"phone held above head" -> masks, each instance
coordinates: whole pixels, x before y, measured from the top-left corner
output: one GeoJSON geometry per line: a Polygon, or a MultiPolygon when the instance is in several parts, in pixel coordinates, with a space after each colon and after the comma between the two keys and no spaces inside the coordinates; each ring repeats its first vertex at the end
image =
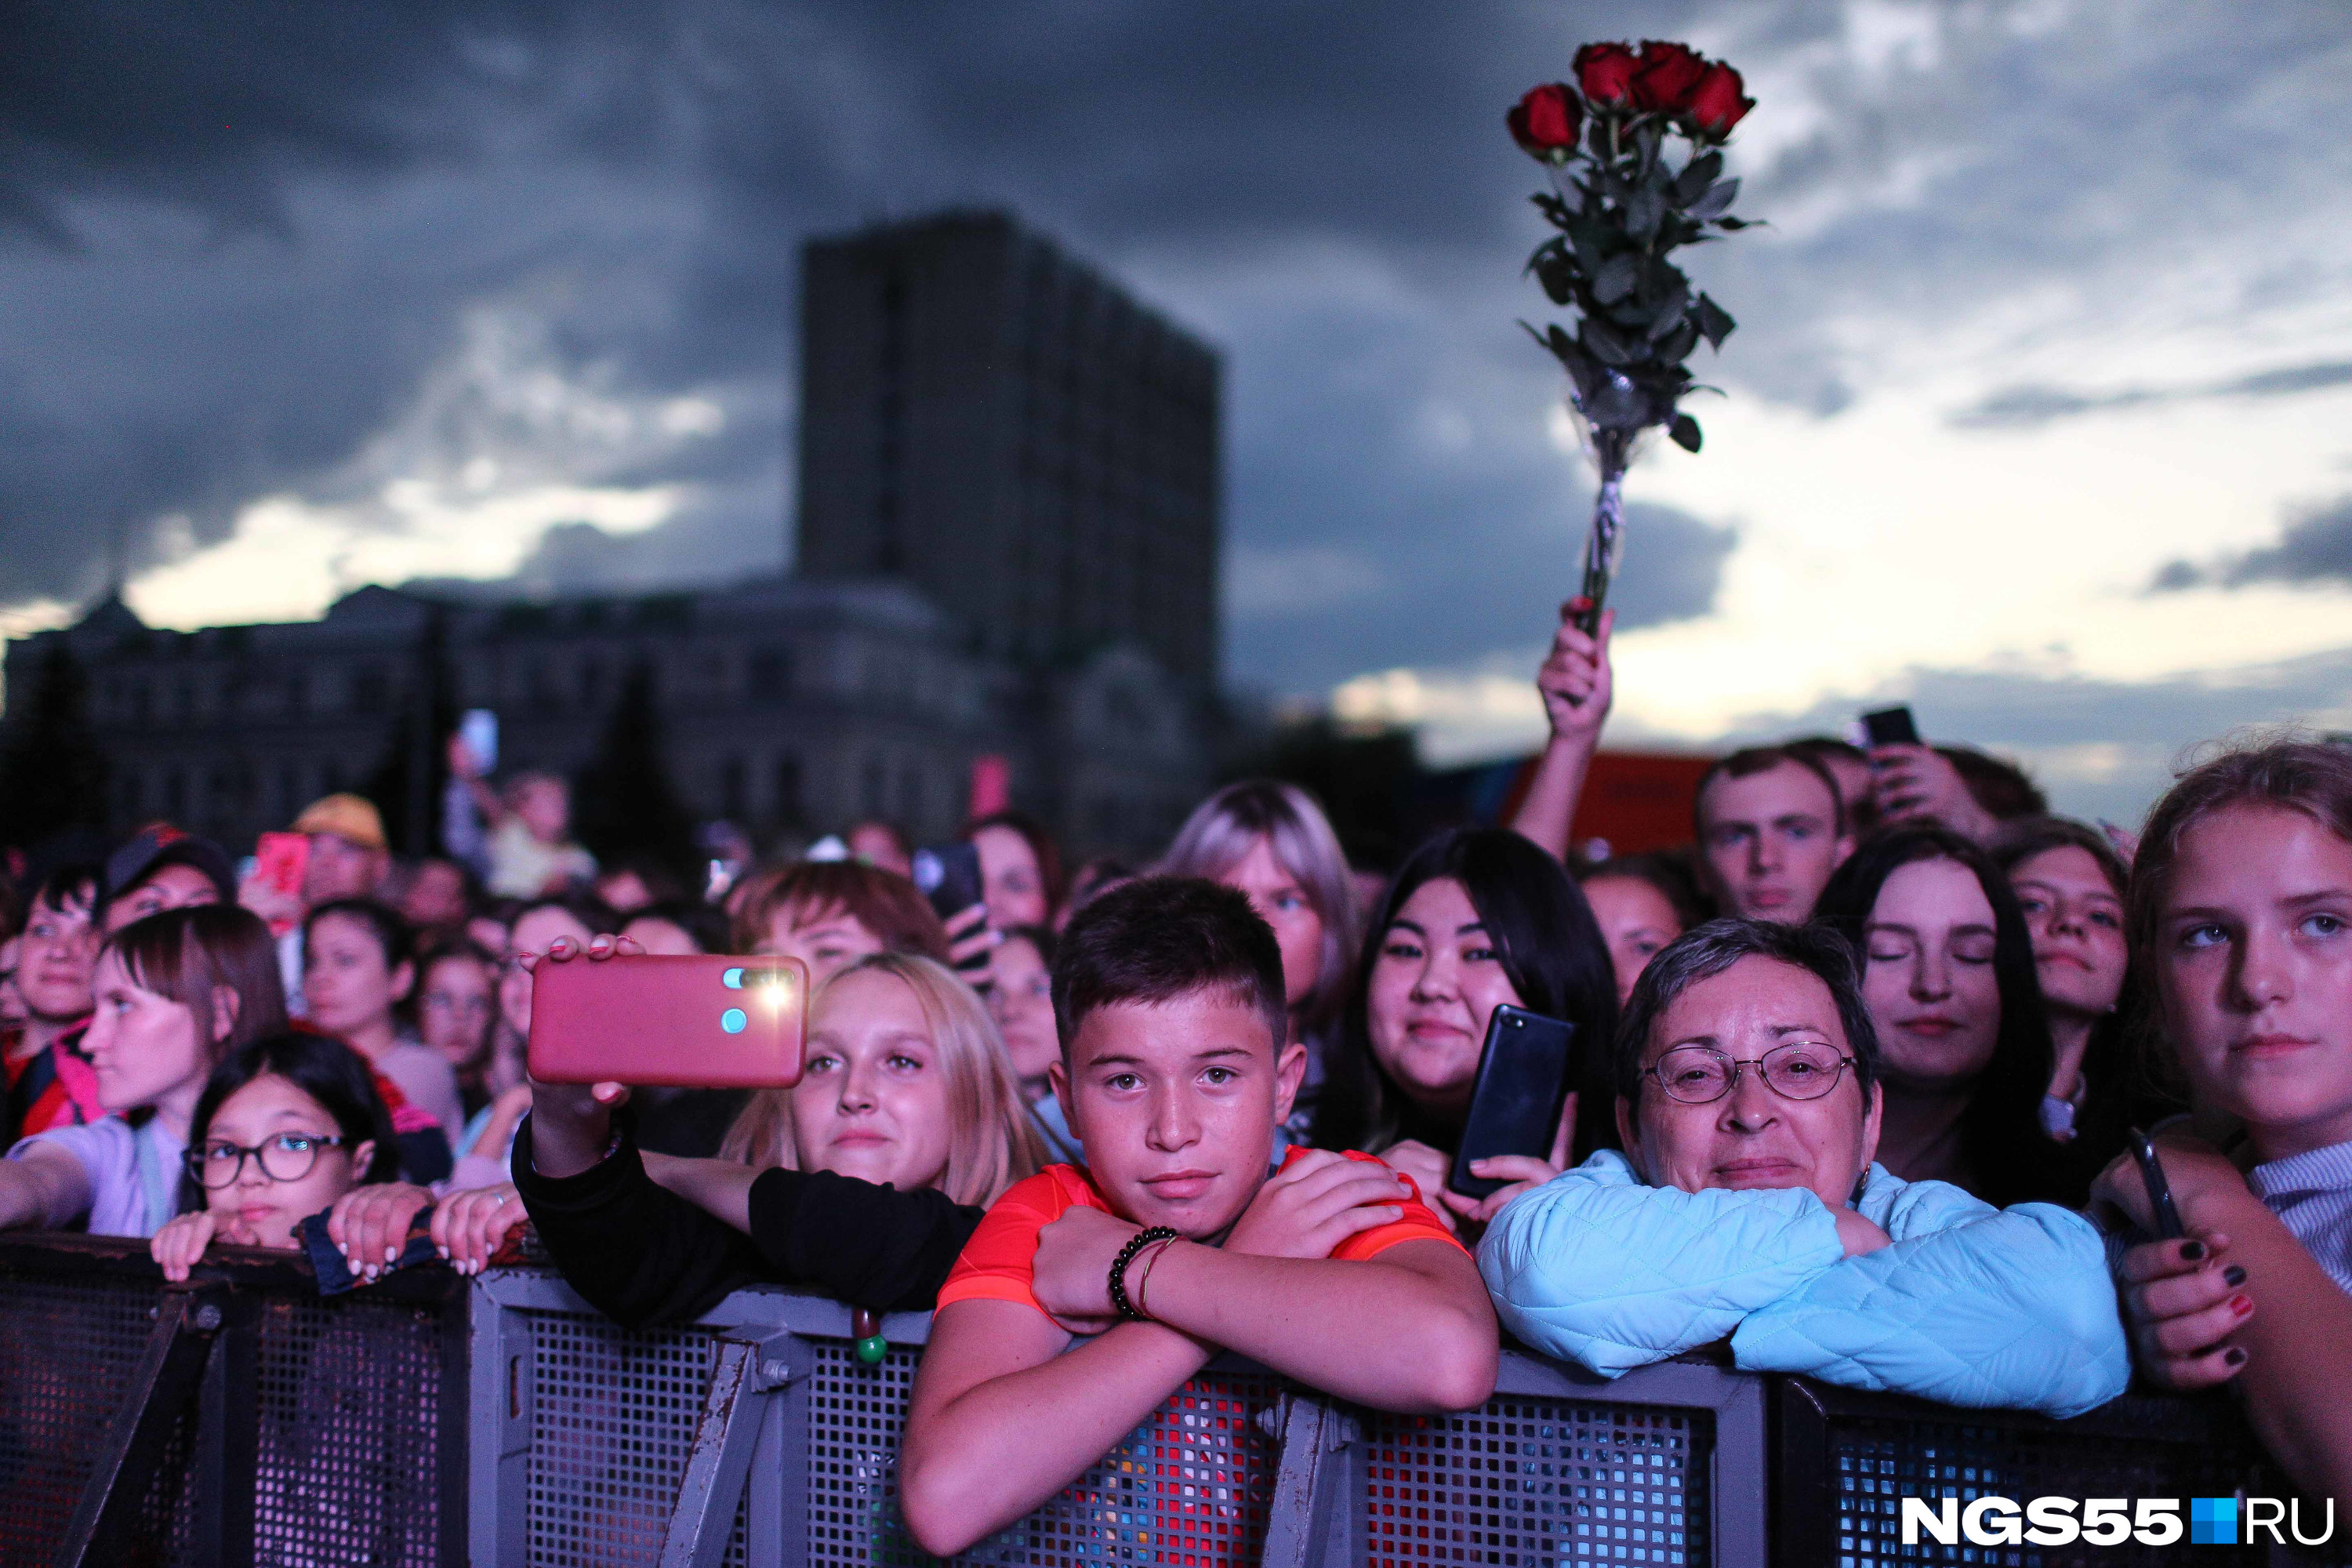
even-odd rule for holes
{"type": "Polygon", "coordinates": [[[623,954],[600,961],[542,962],[535,971],[527,1058],[531,1078],[548,1083],[617,1082],[634,1085],[752,1089],[793,1087],[803,1074],[809,984],[807,968],[796,958],[718,955],[659,956],[623,954]]]}

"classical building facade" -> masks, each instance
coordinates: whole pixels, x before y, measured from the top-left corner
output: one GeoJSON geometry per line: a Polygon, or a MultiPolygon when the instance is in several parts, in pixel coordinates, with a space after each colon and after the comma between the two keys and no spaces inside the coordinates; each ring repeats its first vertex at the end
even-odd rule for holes
{"type": "Polygon", "coordinates": [[[117,832],[163,816],[243,850],[259,831],[285,826],[308,800],[339,789],[374,789],[411,848],[427,832],[442,727],[454,711],[486,707],[500,717],[500,773],[542,768],[578,776],[596,754],[633,677],[647,680],[667,781],[688,811],[789,841],[870,815],[895,819],[919,840],[950,835],[962,820],[972,759],[994,754],[1009,761],[1015,803],[1048,819],[1076,849],[1145,854],[1159,847],[1206,784],[1198,704],[1148,655],[1117,643],[1061,668],[1029,668],[972,647],[964,629],[902,580],[774,580],[696,593],[493,605],[450,604],[382,586],[355,591],[317,622],[175,631],[150,628],[111,597],[73,626],[10,643],[5,665],[12,721],[31,709],[61,642],[85,683],[84,715],[107,759],[106,825],[117,832]]]}

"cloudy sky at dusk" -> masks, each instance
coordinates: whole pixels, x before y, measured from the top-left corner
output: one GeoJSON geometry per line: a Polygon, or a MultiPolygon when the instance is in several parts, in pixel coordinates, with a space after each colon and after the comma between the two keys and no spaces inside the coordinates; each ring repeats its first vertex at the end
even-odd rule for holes
{"type": "Polygon", "coordinates": [[[2021,755],[2073,810],[2136,816],[2185,743],[2252,721],[2352,729],[2352,53],[2342,0],[2220,6],[2094,0],[1953,4],[954,5],[436,2],[353,8],[224,3],[195,8],[80,3],[19,8],[0,75],[0,631],[57,624],[124,570],[133,608],[173,626],[310,616],[361,582],[509,577],[534,594],[724,580],[789,561],[796,247],[805,236],[949,205],[1008,205],[1222,347],[1227,358],[1227,669],[1237,686],[1420,724],[1435,760],[1499,753],[1537,732],[1528,675],[1574,570],[1590,483],[1559,407],[1557,374],[1514,324],[1545,304],[1517,268],[1542,230],[1524,201],[1538,173],[1503,136],[1501,110],[1592,37],[1680,37],[1741,67],[1759,104],[1733,143],[1743,212],[1770,220],[1689,263],[1742,326],[1702,372],[1705,452],[1654,451],[1633,472],[1615,741],[1685,744],[1842,724],[1860,704],[1908,697],[1928,731],[2021,755]]]}

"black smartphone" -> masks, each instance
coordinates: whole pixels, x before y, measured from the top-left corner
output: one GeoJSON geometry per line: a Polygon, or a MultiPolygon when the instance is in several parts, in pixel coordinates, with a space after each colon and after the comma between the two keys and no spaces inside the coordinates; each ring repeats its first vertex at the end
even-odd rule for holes
{"type": "Polygon", "coordinates": [[[943,921],[949,919],[982,901],[982,879],[976,847],[965,841],[919,849],[911,858],[911,878],[943,921]]]}
{"type": "Polygon", "coordinates": [[[1869,747],[1895,744],[1920,744],[1922,740],[1912,710],[1907,704],[1863,713],[1860,721],[1869,747]]]}
{"type": "Polygon", "coordinates": [[[2128,1130],[2129,1145],[2140,1173],[2157,1223],[2159,1239],[2179,1239],[2186,1234],[2158,1156],[2147,1135],[2137,1127],[2128,1130]]]}
{"type": "Polygon", "coordinates": [[[1508,1005],[1495,1007],[1482,1051],[1468,1118],[1448,1178],[1449,1189],[1465,1197],[1484,1198],[1509,1182],[1473,1175],[1471,1162],[1506,1153],[1548,1157],[1571,1081],[1573,1024],[1508,1005]]]}

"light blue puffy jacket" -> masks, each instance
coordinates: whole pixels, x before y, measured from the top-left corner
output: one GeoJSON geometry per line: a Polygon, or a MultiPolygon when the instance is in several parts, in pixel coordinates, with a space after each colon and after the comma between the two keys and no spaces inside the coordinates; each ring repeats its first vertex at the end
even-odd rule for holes
{"type": "Polygon", "coordinates": [[[1907,1394],[1954,1405],[2031,1409],[2065,1417],[2095,1407],[2125,1392],[2131,1368],[2101,1237],[2085,1217],[2050,1204],[2024,1204],[2002,1212],[1943,1182],[1904,1183],[1874,1163],[1859,1210],[1895,1238],[1892,1247],[1847,1258],[1830,1210],[1809,1189],[1685,1192],[1645,1184],[1621,1153],[1607,1150],[1504,1207],[1484,1236],[1477,1260],[1504,1326],[1528,1345],[1611,1376],[1729,1336],[1736,1364],[1746,1371],[1801,1373],[1845,1386],[1907,1394]]]}

